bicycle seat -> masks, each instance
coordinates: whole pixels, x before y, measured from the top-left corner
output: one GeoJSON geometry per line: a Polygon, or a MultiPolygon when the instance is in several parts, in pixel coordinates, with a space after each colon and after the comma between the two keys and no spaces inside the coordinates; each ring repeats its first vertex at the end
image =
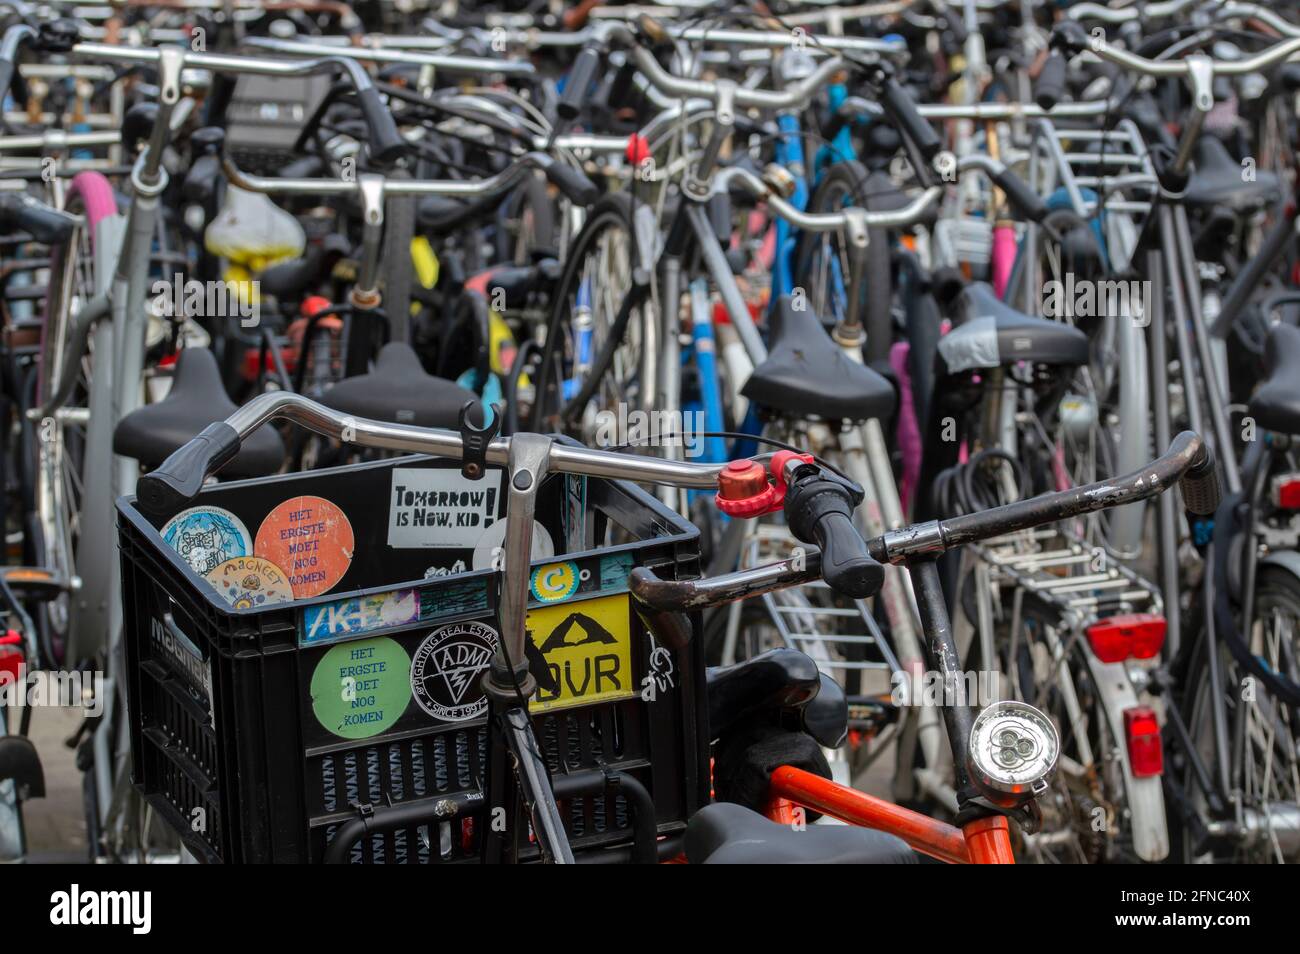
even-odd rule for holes
{"type": "Polygon", "coordinates": [[[391,342],[382,347],[371,372],[342,380],[322,395],[321,403],[337,411],[382,421],[431,428],[459,428],[459,411],[467,401],[475,404],[469,415],[471,423],[481,424],[483,411],[477,395],[451,381],[427,374],[415,352],[408,344],[391,342]]]}
{"type": "Polygon", "coordinates": [[[981,368],[992,368],[1021,361],[1053,365],[1082,366],[1089,362],[1089,340],[1084,332],[1067,324],[1028,315],[998,299],[991,286],[983,281],[966,284],[953,305],[955,328],[939,340],[938,349],[949,373],[981,368]]]}
{"type": "MultiPolygon", "coordinates": [[[[162,400],[129,413],[119,422],[114,432],[114,453],[137,460],[147,468],[157,467],[172,453],[214,421],[221,421],[238,408],[225,391],[214,354],[207,348],[185,348],[178,354],[171,389],[162,400]]],[[[284,459],[284,448],[278,432],[264,424],[243,441],[239,454],[222,469],[222,476],[234,478],[263,476],[277,472],[284,459]]]]}
{"type": "Polygon", "coordinates": [[[1290,325],[1278,324],[1270,332],[1265,346],[1264,357],[1265,379],[1249,401],[1248,412],[1261,427],[1274,432],[1291,435],[1300,434],[1300,329],[1290,325]]]}
{"type": "Polygon", "coordinates": [[[905,842],[893,835],[861,827],[834,825],[812,825],[800,830],[773,821],[743,806],[726,803],[716,803],[704,807],[688,820],[685,837],[685,852],[688,862],[694,864],[915,864],[917,856],[905,842]]]}
{"type": "Polygon", "coordinates": [[[1185,192],[1185,202],[1198,207],[1223,206],[1235,211],[1276,203],[1281,199],[1280,184],[1275,173],[1256,170],[1253,180],[1244,180],[1242,165],[1233,159],[1224,143],[1214,135],[1202,135],[1197,143],[1193,170],[1185,192]]]}
{"type": "Polygon", "coordinates": [[[786,648],[777,648],[730,666],[710,667],[706,669],[706,683],[709,711],[709,728],[711,737],[717,738],[746,717],[760,711],[801,707],[809,703],[818,695],[821,675],[812,659],[802,652],[786,648]]]}
{"type": "Polygon", "coordinates": [[[891,416],[895,403],[895,390],[883,376],[852,359],[828,336],[820,319],[810,308],[796,309],[790,296],[780,296],[771,315],[771,346],[768,358],[754,370],[742,389],[742,395],[774,412],[794,417],[818,417],[828,420],[848,420],[856,422],[891,416]]]}

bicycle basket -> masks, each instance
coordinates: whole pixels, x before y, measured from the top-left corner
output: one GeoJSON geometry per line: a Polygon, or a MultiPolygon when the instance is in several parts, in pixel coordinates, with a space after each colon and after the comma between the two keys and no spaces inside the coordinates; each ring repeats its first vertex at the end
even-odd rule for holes
{"type": "MultiPolygon", "coordinates": [[[[500,468],[473,483],[445,460],[405,458],[215,485],[170,521],[146,517],[128,497],[118,502],[134,785],[202,860],[232,862],[319,862],[340,825],[384,805],[428,805],[429,813],[399,830],[369,833],[350,848],[353,862],[418,863],[480,860],[485,840],[483,807],[450,821],[437,815],[446,800],[482,790],[491,752],[479,678],[496,646],[499,573],[492,568],[507,516],[500,468]]],[[[702,645],[697,638],[677,652],[658,647],[630,605],[625,580],[634,565],[683,579],[699,573],[698,530],[649,495],[627,482],[551,475],[539,490],[529,610],[530,661],[543,686],[531,702],[535,732],[554,775],[599,768],[628,774],[652,793],[659,835],[674,835],[708,796],[702,645]]],[[[576,852],[630,844],[632,833],[626,796],[614,792],[565,800],[570,838],[576,852]]]]}

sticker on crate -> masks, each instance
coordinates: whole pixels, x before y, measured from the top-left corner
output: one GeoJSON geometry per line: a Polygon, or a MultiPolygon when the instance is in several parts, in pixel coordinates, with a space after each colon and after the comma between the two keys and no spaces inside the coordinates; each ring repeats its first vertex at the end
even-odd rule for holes
{"type": "Polygon", "coordinates": [[[415,589],[404,589],[340,600],[316,606],[303,607],[300,643],[304,645],[320,644],[341,638],[396,627],[417,621],[420,616],[420,597],[415,589]]]}
{"type": "Polygon", "coordinates": [[[501,470],[489,470],[480,481],[471,481],[461,476],[459,470],[438,468],[394,468],[391,473],[391,486],[388,533],[388,546],[396,548],[446,548],[473,549],[486,530],[502,517],[501,470]]]}
{"type": "Polygon", "coordinates": [[[348,571],[353,557],[355,542],[351,523],[341,509],[329,500],[314,496],[299,496],[285,501],[274,508],[263,521],[256,535],[253,553],[285,569],[295,598],[301,599],[322,594],[334,587],[348,571]]]}
{"type": "Polygon", "coordinates": [[[204,576],[229,559],[249,555],[253,550],[253,540],[243,522],[231,512],[218,507],[198,506],[182,511],[166,523],[161,531],[162,538],[198,575],[204,576]]]}
{"type": "Polygon", "coordinates": [[[419,618],[422,623],[442,618],[488,609],[488,597],[487,580],[476,579],[447,583],[423,588],[420,592],[420,605],[419,618]]]}
{"type": "Polygon", "coordinates": [[[626,590],[629,573],[634,564],[631,554],[615,554],[617,555],[549,563],[534,569],[530,577],[530,596],[535,603],[550,604],[598,593],[626,590]]]}
{"type": "Polygon", "coordinates": [[[279,603],[292,601],[294,597],[287,575],[282,569],[268,560],[254,556],[239,556],[225,561],[207,573],[205,577],[221,597],[235,609],[259,608],[279,603]]]}
{"type": "Polygon", "coordinates": [[[448,722],[462,722],[481,717],[487,710],[487,700],[481,686],[481,677],[488,668],[497,649],[500,635],[492,627],[482,622],[470,621],[448,625],[432,632],[421,642],[412,656],[410,674],[411,692],[420,708],[435,719],[448,722]]]}
{"type": "Polygon", "coordinates": [[[411,660],[398,642],[386,637],[375,638],[338,645],[327,651],[316,665],[310,684],[312,709],[317,719],[326,730],[342,738],[359,739],[371,737],[389,729],[400,719],[411,698],[411,660]]]}
{"type": "MultiPolygon", "coordinates": [[[[470,568],[477,570],[492,568],[499,563],[501,553],[508,524],[507,520],[499,520],[481,534],[475,543],[470,568]]],[[[550,559],[555,556],[555,546],[550,534],[539,521],[534,520],[531,542],[531,560],[550,559]]]]}
{"type": "Polygon", "coordinates": [[[300,617],[299,646],[320,645],[362,635],[405,626],[418,622],[430,622],[442,618],[483,611],[489,607],[485,580],[466,580],[413,589],[405,589],[337,600],[319,605],[303,607],[300,617]]]}
{"type": "Polygon", "coordinates": [[[530,707],[534,711],[547,711],[628,698],[635,695],[632,667],[632,634],[629,598],[625,593],[529,609],[527,616],[528,639],[540,654],[541,660],[533,659],[531,669],[540,686],[530,707]]]}
{"type": "Polygon", "coordinates": [[[532,571],[530,587],[533,598],[543,603],[553,603],[569,599],[577,590],[584,574],[589,575],[589,571],[579,569],[577,564],[571,560],[543,565],[532,571]]]}
{"type": "Polygon", "coordinates": [[[628,579],[634,564],[633,555],[626,553],[601,557],[599,566],[601,590],[613,590],[626,588],[628,579]]]}

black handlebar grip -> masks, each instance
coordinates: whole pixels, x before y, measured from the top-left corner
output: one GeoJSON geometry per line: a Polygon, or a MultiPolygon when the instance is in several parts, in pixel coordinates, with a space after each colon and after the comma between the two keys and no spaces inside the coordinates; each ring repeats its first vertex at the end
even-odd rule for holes
{"type": "Polygon", "coordinates": [[[884,568],[869,555],[864,541],[848,514],[832,511],[822,515],[812,527],[814,538],[821,552],[822,576],[826,583],[837,592],[854,599],[866,599],[880,591],[884,581],[884,568]]]}
{"type": "Polygon", "coordinates": [[[959,45],[964,46],[969,35],[963,14],[950,8],[945,16],[946,26],[954,41],[959,45]]]}
{"type": "Polygon", "coordinates": [[[1043,110],[1052,110],[1064,96],[1066,80],[1066,60],[1061,52],[1053,50],[1049,54],[1040,71],[1035,84],[1035,101],[1043,110]]]}
{"type": "Polygon", "coordinates": [[[1202,453],[1187,470],[1180,479],[1179,484],[1183,497],[1185,509],[1190,513],[1200,516],[1211,516],[1217,511],[1222,497],[1222,490],[1215,456],[1207,445],[1202,445],[1202,453]]]}
{"type": "Polygon", "coordinates": [[[588,92],[600,66],[600,53],[598,48],[589,45],[582,48],[577,55],[565,81],[565,87],[556,108],[559,119],[565,122],[571,122],[578,117],[587,98],[588,92]]]}
{"type": "Polygon", "coordinates": [[[609,105],[616,109],[628,108],[636,105],[636,90],[634,81],[637,73],[637,65],[630,57],[624,61],[615,74],[611,83],[607,98],[609,105]]]}
{"type": "Polygon", "coordinates": [[[221,158],[216,155],[208,154],[199,156],[193,160],[182,184],[181,194],[188,202],[205,203],[211,199],[222,176],[221,158]]]}
{"type": "Polygon", "coordinates": [[[368,152],[373,161],[383,164],[390,163],[399,157],[407,148],[407,143],[402,136],[390,111],[382,99],[378,90],[371,84],[357,90],[357,99],[369,131],[368,152]]]}
{"type": "Polygon", "coordinates": [[[545,174],[548,180],[577,205],[587,207],[593,205],[601,196],[600,188],[594,183],[580,170],[555,160],[546,167],[545,174]]]}
{"type": "Polygon", "coordinates": [[[12,225],[31,235],[37,242],[47,245],[57,245],[67,241],[79,221],[77,217],[44,204],[32,197],[22,193],[7,193],[0,196],[0,222],[6,225],[12,225]]]}
{"type": "Polygon", "coordinates": [[[912,97],[902,85],[892,77],[887,77],[881,85],[881,103],[891,119],[908,138],[912,141],[926,161],[933,160],[943,146],[940,138],[928,121],[920,114],[912,97]]]}
{"type": "Polygon", "coordinates": [[[816,464],[800,468],[787,490],[784,508],[788,524],[797,539],[816,544],[821,552],[821,571],[823,579],[834,590],[853,599],[865,599],[880,591],[884,581],[884,568],[869,555],[865,542],[852,521],[853,508],[861,499],[861,491],[857,489],[857,498],[845,482],[830,475],[816,464]]]}
{"type": "Polygon", "coordinates": [[[991,178],[1001,188],[1010,203],[1017,208],[1026,219],[1040,223],[1048,214],[1048,207],[1040,195],[1032,189],[1018,176],[1008,168],[1004,167],[1002,171],[991,178]]]}
{"type": "Polygon", "coordinates": [[[205,480],[236,456],[242,446],[238,432],[223,420],[209,425],[195,437],[172,454],[155,470],[139,479],[137,486],[137,501],[141,510],[156,516],[165,516],[174,513],[194,500],[201,490],[205,480]]]}

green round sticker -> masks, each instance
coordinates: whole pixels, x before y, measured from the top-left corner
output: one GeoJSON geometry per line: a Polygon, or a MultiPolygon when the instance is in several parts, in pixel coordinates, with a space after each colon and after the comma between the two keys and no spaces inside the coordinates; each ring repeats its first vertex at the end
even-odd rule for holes
{"type": "Polygon", "coordinates": [[[322,658],[314,671],[311,682],[312,708],[322,727],[335,735],[350,739],[368,738],[392,727],[402,715],[410,700],[410,659],[401,646],[391,638],[380,637],[333,646],[322,658]]]}

